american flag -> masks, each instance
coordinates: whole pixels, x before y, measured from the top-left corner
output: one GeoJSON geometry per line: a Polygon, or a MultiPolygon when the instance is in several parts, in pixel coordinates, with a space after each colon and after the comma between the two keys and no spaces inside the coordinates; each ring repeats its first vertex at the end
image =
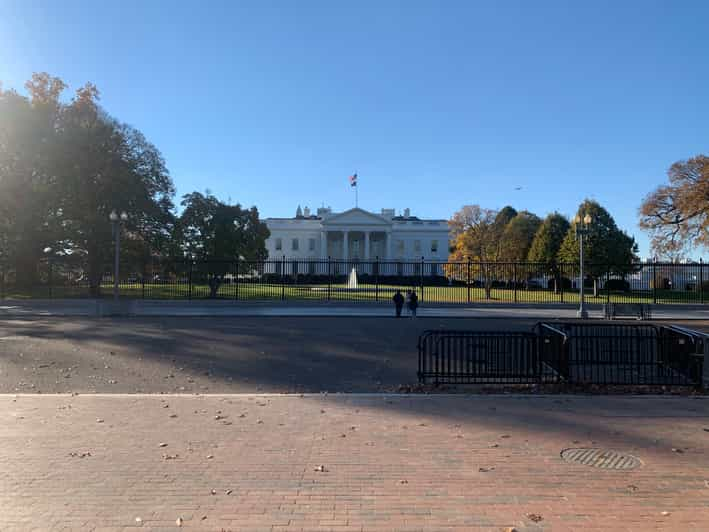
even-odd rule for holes
{"type": "Polygon", "coordinates": [[[349,176],[349,180],[350,184],[352,187],[356,187],[357,185],[357,173],[352,174],[354,175],[349,176]]]}

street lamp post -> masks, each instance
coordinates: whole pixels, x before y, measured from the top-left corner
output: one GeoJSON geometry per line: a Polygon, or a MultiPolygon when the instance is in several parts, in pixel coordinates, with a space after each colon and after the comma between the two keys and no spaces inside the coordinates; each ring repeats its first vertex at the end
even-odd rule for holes
{"type": "Polygon", "coordinates": [[[584,289],[584,283],[585,279],[584,274],[584,236],[589,233],[589,227],[592,221],[591,215],[586,214],[582,220],[579,214],[574,219],[576,236],[579,242],[580,268],[580,285],[579,292],[580,298],[579,309],[577,312],[577,317],[581,319],[588,319],[588,313],[585,308],[584,289]],[[581,225],[583,221],[583,226],[581,225]]]}
{"type": "Polygon", "coordinates": [[[128,220],[128,214],[123,210],[120,215],[113,209],[108,217],[112,223],[113,234],[115,243],[114,270],[114,301],[117,303],[119,299],[119,268],[120,246],[120,238],[121,226],[120,224],[128,220]]]}

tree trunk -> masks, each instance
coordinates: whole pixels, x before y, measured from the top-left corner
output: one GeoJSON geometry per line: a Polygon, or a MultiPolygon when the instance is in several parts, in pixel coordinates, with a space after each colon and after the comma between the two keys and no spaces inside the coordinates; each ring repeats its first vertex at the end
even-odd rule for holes
{"type": "Polygon", "coordinates": [[[37,268],[39,261],[39,256],[34,256],[24,253],[16,258],[15,263],[15,281],[18,288],[30,290],[39,284],[37,268]]]}
{"type": "Polygon", "coordinates": [[[94,256],[89,256],[89,263],[88,273],[89,281],[89,296],[93,298],[101,298],[101,282],[103,275],[103,269],[100,260],[94,256]]]}

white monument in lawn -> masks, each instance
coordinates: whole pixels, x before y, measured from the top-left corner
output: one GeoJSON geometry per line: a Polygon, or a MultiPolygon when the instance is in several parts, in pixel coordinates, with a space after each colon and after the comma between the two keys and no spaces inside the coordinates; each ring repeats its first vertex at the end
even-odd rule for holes
{"type": "Polygon", "coordinates": [[[348,290],[349,289],[358,289],[357,273],[355,268],[353,267],[350,273],[347,285],[348,290]]]}

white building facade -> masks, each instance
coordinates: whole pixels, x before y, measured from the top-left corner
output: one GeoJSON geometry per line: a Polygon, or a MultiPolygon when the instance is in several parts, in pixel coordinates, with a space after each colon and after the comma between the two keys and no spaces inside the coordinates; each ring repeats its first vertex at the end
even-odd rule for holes
{"type": "MultiPolygon", "coordinates": [[[[294,218],[267,218],[265,221],[271,233],[266,242],[269,260],[306,261],[331,261],[352,263],[389,262],[405,263],[414,262],[445,262],[448,256],[449,232],[447,220],[425,220],[411,215],[407,208],[402,215],[395,215],[394,209],[382,209],[380,213],[373,213],[360,208],[355,208],[339,213],[334,213],[328,208],[319,208],[314,216],[307,208],[301,211],[300,206],[294,218]]],[[[428,267],[427,274],[439,274],[438,268],[428,267]]]]}

